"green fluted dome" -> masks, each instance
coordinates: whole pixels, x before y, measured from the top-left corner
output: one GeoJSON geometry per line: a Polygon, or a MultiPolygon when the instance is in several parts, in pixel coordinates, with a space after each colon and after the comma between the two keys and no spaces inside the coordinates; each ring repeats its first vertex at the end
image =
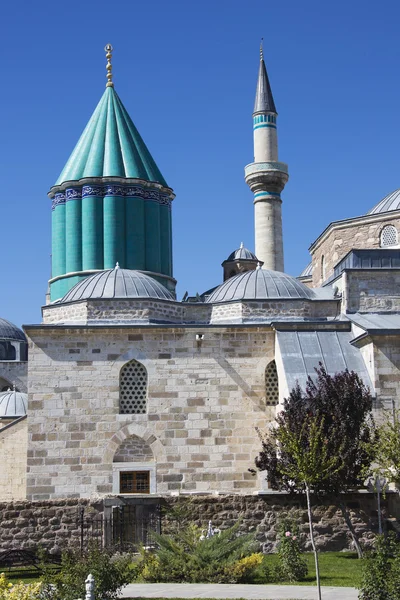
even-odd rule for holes
{"type": "Polygon", "coordinates": [[[71,155],[55,185],[59,185],[67,181],[76,181],[84,178],[107,177],[135,178],[159,183],[167,187],[167,184],[130,117],[113,87],[107,87],[102,97],[71,155]]]}

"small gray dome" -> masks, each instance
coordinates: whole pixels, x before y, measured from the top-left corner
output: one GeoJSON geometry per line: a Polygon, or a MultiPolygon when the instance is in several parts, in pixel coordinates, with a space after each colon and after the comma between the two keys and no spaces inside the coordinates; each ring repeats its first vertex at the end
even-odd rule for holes
{"type": "Polygon", "coordinates": [[[373,214],[377,214],[389,211],[400,210],[400,188],[391,193],[386,196],[367,213],[368,215],[373,214]]]}
{"type": "Polygon", "coordinates": [[[0,318],[0,340],[22,341],[25,342],[27,341],[23,331],[16,326],[10,322],[4,319],[0,318]]]}
{"type": "Polygon", "coordinates": [[[214,291],[207,300],[208,303],[213,303],[230,301],[235,300],[258,300],[307,299],[311,299],[315,298],[315,292],[291,276],[281,272],[258,268],[255,270],[246,272],[233,277],[227,280],[214,291]]]}
{"type": "Polygon", "coordinates": [[[310,277],[312,274],[312,260],[303,270],[300,274],[299,277],[310,277]]]}
{"type": "Polygon", "coordinates": [[[102,271],[90,276],[79,282],[62,298],[61,303],[70,302],[87,299],[150,298],[169,300],[174,300],[173,296],[163,285],[151,277],[139,271],[123,269],[117,267],[113,269],[102,271]]]}
{"type": "Polygon", "coordinates": [[[258,260],[256,256],[249,250],[243,246],[243,242],[239,248],[234,251],[230,254],[226,260],[226,262],[237,260],[249,260],[256,261],[258,260]]]}
{"type": "Polygon", "coordinates": [[[10,390],[6,392],[0,393],[0,418],[15,418],[25,416],[27,412],[28,399],[28,395],[24,393],[19,392],[15,390],[10,390]]]}

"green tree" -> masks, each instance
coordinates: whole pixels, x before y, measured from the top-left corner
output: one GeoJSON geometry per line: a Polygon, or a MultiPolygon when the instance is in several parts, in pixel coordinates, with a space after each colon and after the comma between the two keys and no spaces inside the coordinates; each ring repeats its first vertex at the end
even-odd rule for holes
{"type": "MultiPolygon", "coordinates": [[[[372,398],[370,392],[356,373],[347,371],[330,376],[320,362],[315,383],[310,377],[304,391],[297,385],[284,402],[284,409],[277,417],[278,428],[284,427],[297,436],[310,416],[315,416],[322,424],[328,455],[341,458],[337,467],[330,477],[314,483],[314,492],[320,494],[326,493],[335,496],[351,535],[359,557],[362,558],[362,550],[352,523],[343,495],[363,487],[365,479],[370,472],[375,450],[375,430],[372,414],[372,398]]],[[[296,491],[296,487],[290,477],[286,476],[278,466],[278,458],[274,440],[264,439],[262,450],[254,463],[259,470],[267,470],[272,487],[288,491],[296,491]]],[[[279,462],[291,464],[293,460],[285,451],[279,458],[279,462]]]]}
{"type": "Polygon", "coordinates": [[[389,483],[393,483],[397,493],[400,493],[400,413],[397,409],[396,411],[386,411],[384,415],[384,422],[377,428],[377,437],[375,447],[377,469],[378,473],[384,477],[389,483]]]}
{"type": "Polygon", "coordinates": [[[263,442],[270,448],[274,448],[275,476],[289,482],[293,491],[305,493],[307,501],[307,505],[310,536],[315,562],[318,597],[321,600],[321,592],[318,554],[315,542],[312,518],[311,499],[311,492],[320,488],[325,481],[335,475],[340,466],[340,455],[333,455],[329,452],[329,448],[324,429],[324,420],[318,415],[307,415],[303,421],[299,430],[293,431],[289,424],[281,421],[276,428],[269,433],[263,442]]]}

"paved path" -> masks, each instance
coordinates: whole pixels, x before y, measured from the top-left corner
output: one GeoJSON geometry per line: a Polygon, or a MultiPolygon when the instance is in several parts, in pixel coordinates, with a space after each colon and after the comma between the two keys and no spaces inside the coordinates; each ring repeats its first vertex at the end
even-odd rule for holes
{"type": "MultiPolygon", "coordinates": [[[[120,598],[206,598],[235,599],[242,598],[252,600],[317,600],[317,591],[315,586],[293,586],[226,584],[129,584],[123,589],[120,598]]],[[[337,587],[322,587],[322,600],[357,600],[358,592],[355,588],[337,587]]]]}

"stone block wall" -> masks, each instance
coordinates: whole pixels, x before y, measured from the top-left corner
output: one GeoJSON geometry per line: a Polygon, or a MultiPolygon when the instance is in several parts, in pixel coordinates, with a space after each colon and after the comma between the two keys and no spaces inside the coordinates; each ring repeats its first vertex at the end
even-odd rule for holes
{"type": "Polygon", "coordinates": [[[2,424],[0,424],[0,502],[26,498],[26,472],[27,440],[28,436],[27,429],[27,420],[24,419],[10,424],[1,430],[2,424]]]}
{"type": "Polygon", "coordinates": [[[322,257],[324,257],[325,280],[332,274],[334,266],[352,249],[371,249],[380,247],[380,233],[383,227],[390,224],[394,225],[400,233],[400,218],[396,210],[397,216],[389,213],[377,215],[361,217],[357,219],[346,221],[333,223],[323,235],[314,243],[310,249],[313,266],[312,275],[313,287],[319,287],[322,283],[322,257]]]}
{"type": "Polygon", "coordinates": [[[205,338],[200,342],[196,340],[197,329],[150,327],[141,328],[27,328],[30,345],[29,378],[29,429],[27,491],[29,498],[38,500],[61,497],[89,497],[113,493],[113,459],[126,439],[137,435],[151,448],[157,476],[157,493],[219,491],[245,494],[260,488],[248,472],[261,446],[254,427],[264,428],[275,418],[275,407],[266,405],[265,368],[275,355],[275,335],[269,326],[251,327],[199,327],[205,338]],[[145,365],[148,376],[147,414],[119,414],[119,376],[121,368],[132,358],[145,365]]]}
{"type": "MultiPolygon", "coordinates": [[[[281,519],[291,517],[299,524],[301,544],[305,550],[310,550],[308,517],[305,500],[301,495],[293,497],[286,494],[271,493],[260,496],[249,495],[235,496],[185,496],[160,498],[160,502],[164,507],[162,528],[166,534],[171,526],[171,517],[168,508],[184,505],[188,521],[195,522],[206,530],[210,519],[214,527],[225,529],[240,521],[240,530],[244,533],[253,532],[263,552],[271,552],[276,549],[278,528],[281,519]]],[[[0,502],[0,550],[13,548],[36,549],[39,545],[54,553],[60,553],[63,548],[81,546],[81,510],[83,507],[84,533],[83,540],[85,547],[93,535],[102,536],[102,527],[88,528],[87,524],[99,521],[105,513],[102,502],[91,502],[87,500],[65,499],[32,502],[28,501],[0,502]]],[[[321,500],[313,499],[312,508],[317,547],[322,551],[339,551],[352,549],[352,542],[346,525],[333,499],[327,498],[321,500]]],[[[351,509],[351,518],[361,542],[367,548],[372,546],[377,529],[376,496],[362,493],[346,495],[347,506],[351,509]]],[[[397,494],[388,493],[382,502],[385,529],[397,529],[400,510],[397,494]]],[[[121,505],[120,498],[115,498],[115,505],[121,505]]],[[[107,499],[108,505],[113,505],[112,499],[107,499]]]]}
{"type": "Polygon", "coordinates": [[[28,364],[27,362],[13,361],[0,361],[0,381],[1,389],[7,386],[12,389],[14,383],[18,391],[26,393],[27,391],[27,380],[28,364]]]}
{"type": "MultiPolygon", "coordinates": [[[[223,529],[232,526],[240,520],[240,530],[244,533],[253,532],[263,552],[269,553],[276,550],[279,522],[283,519],[289,517],[299,523],[301,544],[304,550],[311,551],[307,508],[304,496],[291,496],[287,494],[270,493],[259,496],[223,496],[193,497],[189,499],[183,497],[166,499],[167,505],[173,507],[177,504],[183,506],[188,513],[190,520],[207,530],[208,520],[212,521],[213,526],[223,529]]],[[[322,551],[338,551],[354,549],[349,532],[336,501],[332,498],[312,499],[313,520],[317,548],[322,551]]],[[[370,548],[378,531],[378,523],[376,497],[373,493],[346,494],[346,503],[350,511],[353,524],[362,545],[366,548],[370,548]]],[[[382,501],[382,506],[385,528],[397,529],[397,521],[400,517],[400,503],[396,493],[388,493],[382,501]]]]}
{"type": "Polygon", "coordinates": [[[343,291],[343,312],[353,313],[358,312],[364,313],[373,312],[396,312],[400,311],[400,270],[396,270],[392,269],[388,270],[378,269],[380,270],[351,270],[346,273],[345,283],[343,291]]]}
{"type": "MultiPolygon", "coordinates": [[[[79,547],[81,538],[80,513],[80,507],[84,508],[85,520],[89,516],[102,515],[102,504],[91,503],[86,500],[79,501],[73,500],[59,500],[33,503],[26,501],[0,502],[0,550],[11,549],[36,549],[40,546],[53,553],[60,553],[63,548],[70,547],[79,547]]],[[[88,530],[84,531],[84,542],[86,545],[88,530]]]]}

